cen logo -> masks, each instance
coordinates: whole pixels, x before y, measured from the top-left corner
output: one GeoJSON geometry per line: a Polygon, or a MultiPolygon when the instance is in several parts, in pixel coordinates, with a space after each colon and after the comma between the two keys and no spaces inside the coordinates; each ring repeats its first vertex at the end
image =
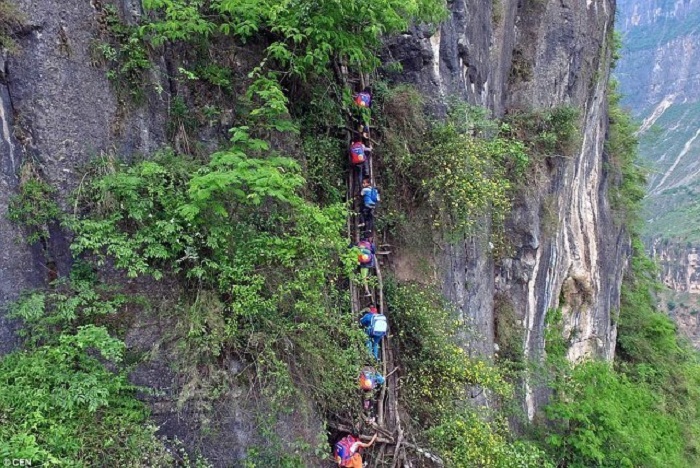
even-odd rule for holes
{"type": "Polygon", "coordinates": [[[24,459],[20,458],[16,459],[5,458],[3,462],[4,466],[30,467],[32,466],[32,460],[28,459],[24,459]]]}

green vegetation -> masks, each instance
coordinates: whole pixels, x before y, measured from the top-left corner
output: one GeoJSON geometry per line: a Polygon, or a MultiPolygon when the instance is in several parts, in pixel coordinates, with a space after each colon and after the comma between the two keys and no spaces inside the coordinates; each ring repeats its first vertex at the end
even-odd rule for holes
{"type": "Polygon", "coordinates": [[[107,76],[119,92],[130,97],[138,102],[142,101],[144,97],[143,78],[144,72],[152,68],[146,44],[140,36],[137,27],[124,23],[119,16],[116,5],[105,4],[100,7],[103,40],[94,44],[95,61],[107,64],[109,69],[107,76]]]}
{"type": "Polygon", "coordinates": [[[697,403],[700,368],[696,352],[678,337],[674,323],[658,309],[653,293],[658,287],[655,265],[644,256],[642,243],[635,239],[632,266],[623,286],[618,329],[617,357],[614,366],[601,362],[585,362],[576,366],[559,360],[556,370],[561,377],[553,382],[554,394],[544,413],[550,422],[537,433],[543,446],[559,466],[585,467],[590,466],[614,467],[625,466],[675,467],[694,466],[698,463],[698,446],[700,431],[700,408],[697,403]]]}
{"type": "Polygon", "coordinates": [[[148,275],[159,278],[166,274],[179,276],[194,299],[213,294],[222,305],[220,324],[203,336],[213,357],[228,348],[252,359],[272,375],[279,375],[281,389],[292,392],[287,382],[292,367],[315,370],[306,381],[308,388],[300,389],[331,405],[336,403],[341,390],[352,392],[352,383],[342,370],[360,365],[361,335],[352,324],[353,318],[338,314],[346,305],[336,286],[347,273],[350,263],[337,260],[347,258],[347,244],[341,233],[344,226],[345,210],[340,204],[318,209],[304,200],[296,193],[304,181],[294,160],[277,156],[260,159],[253,156],[269,148],[263,141],[249,138],[244,128],[234,132],[232,148],[213,155],[209,164],[166,153],[130,167],[112,167],[112,173],[93,181],[85,188],[82,206],[91,210],[91,217],[74,221],[74,252],[91,251],[103,260],[108,256],[131,276],[148,275]],[[294,356],[287,352],[289,345],[298,351],[294,356]]]}
{"type": "Polygon", "coordinates": [[[435,215],[434,225],[445,227],[452,232],[461,233],[468,231],[481,216],[490,214],[496,223],[501,223],[510,209],[510,181],[506,176],[506,164],[511,161],[523,165],[528,162],[522,143],[513,140],[495,139],[478,139],[459,133],[453,125],[449,124],[435,129],[431,139],[432,147],[410,166],[411,174],[423,174],[422,189],[435,215]]]}
{"type": "Polygon", "coordinates": [[[442,424],[433,428],[429,431],[431,441],[445,457],[450,467],[461,468],[468,468],[476,466],[503,468],[554,468],[555,464],[549,461],[545,452],[532,443],[521,441],[513,441],[506,421],[492,414],[480,414],[473,410],[464,409],[460,412],[451,414],[442,424]]]}
{"type": "Polygon", "coordinates": [[[0,50],[5,50],[11,53],[17,53],[19,49],[18,45],[15,40],[14,36],[17,31],[22,25],[24,21],[23,15],[18,11],[17,7],[8,0],[0,0],[0,50]]]}
{"type": "Polygon", "coordinates": [[[148,409],[136,397],[137,388],[128,383],[125,344],[115,334],[123,334],[128,316],[125,305],[143,300],[127,297],[100,283],[88,264],[77,261],[69,279],[61,279],[53,283],[49,291],[35,291],[25,295],[11,307],[9,317],[23,319],[24,327],[19,334],[25,338],[24,349],[3,357],[0,361],[0,418],[3,422],[0,432],[0,456],[7,458],[23,458],[51,465],[90,466],[101,464],[106,460],[122,467],[144,463],[150,466],[173,466],[174,460],[154,433],[158,429],[148,422],[148,409]]]}
{"type": "Polygon", "coordinates": [[[693,466],[683,457],[681,428],[673,413],[665,410],[663,400],[655,391],[632,380],[624,373],[616,373],[608,363],[590,362],[575,367],[568,376],[570,380],[555,387],[556,394],[546,409],[547,416],[553,423],[545,443],[558,466],[585,467],[593,466],[610,467],[630,466],[693,466]]]}
{"type": "Polygon", "coordinates": [[[156,428],[147,424],[147,412],[143,404],[135,399],[135,388],[128,383],[125,374],[109,372],[103,362],[118,364],[123,360],[124,344],[110,336],[104,327],[85,326],[77,329],[76,333],[65,333],[54,337],[53,344],[35,347],[5,356],[0,362],[0,457],[7,459],[26,459],[51,465],[58,464],[79,467],[101,465],[107,460],[116,466],[126,466],[143,463],[149,466],[172,466],[173,460],[154,434],[156,428]]]}
{"type": "Polygon", "coordinates": [[[202,1],[172,0],[149,0],[144,2],[144,7],[152,12],[152,20],[143,25],[138,32],[156,45],[169,41],[206,41],[220,35],[229,36],[244,44],[256,36],[266,35],[267,41],[263,60],[248,74],[252,80],[246,91],[247,98],[253,105],[250,115],[260,127],[286,132],[295,128],[287,118],[289,101],[284,92],[284,83],[290,79],[308,80],[314,76],[330,76],[329,63],[337,63],[338,59],[356,69],[372,71],[380,64],[376,52],[381,45],[382,35],[404,31],[413,20],[436,21],[444,17],[446,12],[441,3],[433,0],[386,0],[375,2],[349,1],[339,7],[334,3],[305,0],[296,3],[259,0],[243,3],[232,1],[215,2],[209,5],[202,1]]]}
{"type": "Polygon", "coordinates": [[[415,209],[419,214],[418,219],[429,218],[430,224],[440,232],[447,233],[449,238],[456,238],[474,230],[474,224],[490,218],[497,232],[510,209],[514,182],[519,181],[530,161],[523,142],[503,135],[498,123],[487,118],[485,110],[454,102],[445,122],[428,122],[423,115],[422,100],[415,90],[402,86],[379,94],[382,106],[378,120],[386,125],[384,160],[381,173],[390,193],[388,211],[392,213],[415,209]]]}
{"type": "Polygon", "coordinates": [[[402,396],[407,407],[412,409],[411,415],[423,428],[432,425],[453,412],[455,403],[468,400],[469,386],[482,385],[501,395],[508,395],[512,390],[495,369],[484,362],[472,359],[455,342],[455,330],[464,330],[466,324],[459,320],[441,295],[432,288],[410,284],[401,284],[388,283],[386,290],[390,317],[401,326],[397,334],[398,363],[404,370],[406,378],[402,383],[402,396]]]}
{"type": "Polygon", "coordinates": [[[504,293],[499,293],[494,297],[495,341],[499,348],[496,359],[500,367],[504,369],[514,368],[516,370],[521,370],[524,363],[523,349],[524,333],[524,328],[521,322],[518,318],[514,307],[512,303],[504,293]]]}
{"type": "Polygon", "coordinates": [[[592,466],[609,467],[631,466],[674,467],[694,466],[698,464],[700,435],[700,408],[697,403],[700,365],[696,351],[679,338],[674,323],[658,309],[656,293],[659,289],[656,266],[645,256],[643,246],[638,237],[640,226],[636,222],[645,185],[644,171],[636,164],[636,141],[630,117],[618,108],[619,97],[612,85],[610,105],[610,128],[606,151],[614,178],[610,193],[612,206],[617,211],[619,220],[632,232],[633,250],[630,267],[623,281],[619,317],[612,317],[618,327],[616,358],[614,365],[596,361],[586,361],[575,365],[562,358],[568,346],[559,324],[562,315],[551,310],[547,318],[546,344],[548,371],[555,378],[548,381],[553,393],[544,413],[546,420],[532,428],[531,434],[557,466],[584,467],[592,466]]]}
{"type": "Polygon", "coordinates": [[[7,216],[9,220],[23,227],[26,232],[26,243],[33,244],[38,241],[45,242],[49,237],[49,223],[58,221],[61,217],[61,212],[54,198],[55,188],[44,181],[34,164],[27,163],[22,166],[18,195],[11,196],[8,207],[7,216]]]}
{"type": "Polygon", "coordinates": [[[511,114],[506,121],[508,125],[505,129],[512,138],[527,142],[530,153],[539,158],[557,156],[573,156],[572,152],[578,147],[581,137],[579,121],[580,117],[578,108],[570,106],[561,106],[553,109],[544,111],[518,112],[511,114]]]}
{"type": "Polygon", "coordinates": [[[504,8],[502,0],[492,0],[492,8],[491,19],[494,25],[499,26],[503,19],[504,12],[504,8]]]}
{"type": "MultiPolygon", "coordinates": [[[[110,265],[134,278],[144,276],[177,281],[186,299],[173,298],[169,313],[176,315],[176,328],[167,332],[178,339],[175,367],[187,380],[179,403],[195,398],[214,402],[230,382],[216,370],[222,356],[234,356],[247,365],[236,379],[242,379],[267,401],[268,413],[261,413],[260,433],[271,446],[250,449],[249,466],[295,466],[317,447],[294,443],[293,457],[273,448],[275,418],[306,402],[319,414],[339,414],[359,405],[354,378],[365,361],[364,335],[348,312],[347,280],[355,281],[354,262],[343,234],[346,213],[341,192],[328,190],[338,169],[322,164],[325,151],[336,151],[338,138],[305,141],[306,159],[277,150],[281,131],[297,132],[298,127],[288,111],[287,85],[333,81],[327,63],[345,62],[367,71],[376,67],[381,35],[404,30],[412,20],[439,18],[443,13],[442,5],[433,1],[350,2],[342,6],[313,2],[291,5],[268,2],[209,2],[173,0],[143,2],[149,12],[139,25],[125,25],[112,5],[102,8],[103,42],[95,45],[96,61],[109,64],[109,76],[135,99],[141,97],[143,73],[151,68],[147,45],[199,46],[213,40],[229,37],[235,46],[255,39],[267,41],[263,60],[250,73],[250,81],[234,82],[229,66],[199,61],[179,69],[178,82],[204,82],[225,92],[239,91],[242,95],[229,142],[206,158],[185,156],[198,153],[189,144],[201,116],[217,117],[216,107],[196,107],[198,96],[177,95],[172,104],[170,136],[178,152],[165,151],[127,166],[105,157],[88,169],[74,202],[75,215],[65,222],[74,232],[73,252],[101,266],[110,265]],[[297,158],[320,168],[304,180],[297,158]],[[313,194],[324,206],[313,205],[302,196],[313,194]]],[[[127,299],[119,292],[80,280],[52,284],[53,291],[30,293],[12,310],[25,321],[29,346],[65,354],[61,337],[79,330],[99,330],[112,346],[124,346],[95,324],[108,323],[112,334],[120,333],[127,299]]],[[[102,405],[121,412],[120,403],[107,398],[107,393],[141,409],[130,388],[123,392],[101,385],[107,375],[118,385],[123,384],[95,358],[80,376],[94,382],[100,400],[85,407],[94,414],[102,405]]],[[[86,436],[106,441],[103,430],[115,431],[114,440],[123,445],[144,420],[124,414],[124,427],[116,428],[97,416],[89,424],[76,417],[86,436]]],[[[129,450],[122,455],[107,453],[85,441],[82,453],[56,452],[56,460],[79,465],[104,457],[121,465],[136,464],[129,450]]],[[[3,360],[8,377],[15,369],[18,352],[3,360]]],[[[24,408],[9,401],[3,411],[22,415],[24,408]]],[[[310,99],[323,109],[329,97],[310,99]]],[[[339,92],[335,96],[346,106],[350,96],[339,92]]],[[[36,439],[35,427],[28,427],[27,437],[36,439]]]]}
{"type": "Polygon", "coordinates": [[[53,283],[51,291],[35,291],[24,296],[11,307],[9,317],[22,319],[24,327],[17,333],[27,339],[25,343],[37,346],[44,344],[55,344],[56,337],[64,333],[76,333],[79,327],[94,324],[108,327],[113,331],[118,331],[117,320],[125,321],[123,306],[128,303],[139,302],[138,298],[129,298],[104,285],[99,284],[95,276],[84,263],[77,263],[72,272],[70,279],[60,279],[53,283]]]}
{"type": "MultiPolygon", "coordinates": [[[[344,110],[351,96],[337,84],[328,63],[374,72],[382,35],[405,30],[412,21],[441,19],[445,9],[431,0],[361,2],[265,1],[143,0],[147,13],[138,25],[124,25],[113,6],[102,7],[106,41],[96,46],[116,83],[137,98],[144,73],[152,68],[148,50],[166,45],[189,49],[174,79],[182,90],[170,103],[169,137],[174,146],[125,164],[104,156],[87,168],[69,218],[60,213],[51,188],[30,171],[10,209],[9,218],[28,227],[34,241],[47,238],[47,224],[61,218],[74,234],[71,248],[78,261],[71,276],[51,283],[49,290],[28,292],[12,307],[11,316],[23,320],[26,349],[2,358],[0,371],[0,454],[79,466],[98,464],[168,466],[175,462],[147,423],[147,413],[126,379],[125,333],[140,314],[155,308],[137,295],[103,284],[101,267],[112,275],[167,281],[171,296],[156,308],[171,327],[162,331],[161,343],[173,343],[168,357],[182,385],[176,402],[210,412],[235,385],[251,390],[261,446],[249,447],[245,467],[296,466],[328,455],[323,433],[280,438],[279,421],[361,413],[355,377],[368,360],[363,332],[350,312],[349,284],[358,280],[346,233],[344,110]],[[246,66],[202,54],[226,39],[233,49],[250,42],[264,51],[262,59],[246,66]],[[195,147],[197,131],[228,113],[229,137],[214,152],[195,147]],[[235,110],[221,108],[215,96],[235,98],[235,110]],[[234,361],[244,365],[233,373],[221,363],[234,361]]],[[[502,345],[501,368],[468,355],[457,341],[471,331],[433,286],[387,281],[386,292],[405,433],[457,467],[691,466],[698,463],[698,368],[694,354],[676,338],[674,326],[655,309],[653,272],[636,245],[632,271],[626,279],[619,319],[619,358],[614,367],[594,362],[572,366],[565,358],[568,345],[561,308],[547,311],[545,338],[546,362],[538,367],[522,357],[523,327],[506,297],[498,298],[497,338],[502,345]],[[525,372],[540,372],[553,391],[540,425],[530,426],[521,441],[508,427],[514,392],[525,372]],[[497,405],[489,411],[466,403],[479,391],[497,405]]],[[[568,107],[512,115],[506,123],[495,122],[481,109],[455,103],[443,121],[428,120],[416,89],[376,82],[374,116],[381,153],[373,163],[384,189],[382,229],[416,249],[466,236],[485,223],[498,232],[511,208],[513,194],[559,158],[571,156],[580,138],[578,110],[568,107]]],[[[624,223],[630,223],[639,205],[643,175],[634,164],[633,127],[613,96],[607,156],[614,174],[610,201],[624,223]]],[[[218,427],[204,415],[200,426],[213,433],[218,427]]],[[[521,79],[530,79],[526,65],[514,69],[521,79]]],[[[546,202],[553,221],[556,203],[546,202]]]]}
{"type": "Polygon", "coordinates": [[[642,198],[644,199],[647,171],[639,165],[637,155],[637,139],[635,135],[636,127],[629,113],[622,110],[620,106],[621,96],[617,90],[617,85],[614,81],[610,83],[608,115],[610,127],[605,149],[608,159],[608,166],[616,183],[612,186],[608,196],[617,221],[630,228],[635,230],[639,228],[642,198]]]}
{"type": "Polygon", "coordinates": [[[509,400],[512,396],[512,389],[497,369],[486,362],[469,357],[455,342],[456,329],[463,333],[468,332],[468,326],[456,317],[456,313],[433,287],[389,282],[386,289],[390,318],[401,327],[394,335],[398,352],[396,364],[402,368],[401,389],[402,403],[411,417],[410,425],[422,436],[454,467],[492,466],[497,467],[551,467],[543,451],[531,443],[515,441],[502,414],[473,406],[467,403],[474,388],[488,392],[492,398],[509,400]]]}
{"type": "Polygon", "coordinates": [[[193,36],[208,37],[218,32],[236,37],[245,43],[258,33],[270,33],[272,38],[257,77],[272,76],[263,74],[264,62],[275,61],[294,74],[304,77],[312,72],[321,75],[336,56],[347,58],[352,66],[370,70],[379,66],[379,59],[372,53],[381,45],[380,36],[404,30],[412,19],[432,21],[442,18],[445,12],[440,2],[423,0],[363,2],[355,0],[342,4],[342,8],[332,3],[318,3],[306,0],[295,4],[265,0],[257,0],[245,3],[224,0],[205,7],[203,1],[163,0],[146,0],[143,6],[162,15],[162,20],[149,23],[144,28],[156,44],[171,40],[189,39],[193,36]]]}

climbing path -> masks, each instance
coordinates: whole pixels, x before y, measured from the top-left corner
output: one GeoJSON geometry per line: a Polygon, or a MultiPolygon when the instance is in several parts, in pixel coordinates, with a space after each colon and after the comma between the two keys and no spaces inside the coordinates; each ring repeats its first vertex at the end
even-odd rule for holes
{"type": "MultiPolygon", "coordinates": [[[[395,360],[389,332],[382,338],[380,360],[376,366],[379,372],[386,380],[379,393],[376,404],[376,422],[369,421],[358,415],[346,417],[339,416],[330,425],[340,431],[347,432],[360,431],[360,440],[369,441],[374,433],[378,435],[375,447],[365,455],[366,466],[380,466],[405,467],[410,466],[406,451],[410,450],[432,462],[432,466],[443,466],[442,459],[408,441],[400,417],[398,401],[399,381],[399,370],[394,364],[395,360]]],[[[353,316],[358,317],[361,310],[370,302],[377,304],[379,311],[389,318],[384,293],[382,271],[379,256],[390,252],[375,252],[373,275],[369,277],[368,285],[372,297],[366,295],[365,286],[350,281],[351,305],[353,316]]],[[[357,245],[361,237],[361,229],[359,225],[359,215],[362,202],[358,191],[361,181],[357,181],[357,171],[351,165],[347,178],[346,200],[351,209],[347,219],[347,227],[350,243],[357,245]]],[[[364,144],[373,148],[368,157],[369,175],[372,187],[376,187],[375,164],[377,157],[379,143],[372,138],[372,130],[371,119],[368,123],[366,135],[363,135],[358,123],[356,110],[347,109],[347,123],[348,143],[344,153],[346,158],[352,142],[361,136],[364,144]]],[[[351,77],[347,66],[337,62],[334,66],[338,80],[354,96],[357,87],[364,90],[370,83],[369,76],[359,72],[358,77],[351,77]]],[[[368,235],[376,246],[378,238],[375,223],[372,223],[372,230],[368,235]]]]}

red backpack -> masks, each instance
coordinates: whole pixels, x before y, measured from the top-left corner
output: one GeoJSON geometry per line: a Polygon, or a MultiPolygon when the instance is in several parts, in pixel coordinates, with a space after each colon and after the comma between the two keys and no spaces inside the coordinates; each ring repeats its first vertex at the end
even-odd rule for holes
{"type": "Polygon", "coordinates": [[[338,441],[335,445],[334,455],[337,463],[341,466],[346,466],[354,454],[352,451],[352,445],[358,440],[353,436],[348,434],[347,436],[338,441]]]}
{"type": "Polygon", "coordinates": [[[371,244],[366,241],[362,241],[358,243],[358,247],[360,251],[358,255],[358,262],[362,265],[369,265],[372,261],[372,257],[371,244]]]}
{"type": "Polygon", "coordinates": [[[351,144],[350,149],[350,153],[351,163],[355,165],[365,163],[366,157],[364,150],[364,145],[361,141],[356,141],[351,144]]]}
{"type": "Polygon", "coordinates": [[[366,108],[370,107],[371,101],[371,96],[369,93],[365,92],[361,92],[357,94],[356,94],[354,98],[354,103],[360,107],[366,108]]]}
{"type": "Polygon", "coordinates": [[[373,373],[369,371],[364,371],[360,374],[359,383],[361,389],[367,391],[374,390],[375,384],[373,377],[373,373]]]}

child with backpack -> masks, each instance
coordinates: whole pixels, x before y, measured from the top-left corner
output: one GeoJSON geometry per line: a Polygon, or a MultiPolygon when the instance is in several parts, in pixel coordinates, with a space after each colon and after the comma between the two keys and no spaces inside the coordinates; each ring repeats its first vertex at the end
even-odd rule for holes
{"type": "Polygon", "coordinates": [[[357,246],[359,250],[358,259],[358,263],[360,267],[360,276],[364,284],[365,291],[367,296],[371,296],[371,293],[369,289],[367,279],[369,275],[369,270],[375,267],[375,247],[369,238],[363,236],[357,246]]]}
{"type": "Polygon", "coordinates": [[[371,234],[374,228],[374,210],[377,204],[380,200],[380,196],[378,188],[371,185],[369,178],[365,178],[362,183],[362,189],[360,195],[362,199],[361,212],[361,222],[359,226],[364,228],[364,232],[371,234]]]}
{"type": "Polygon", "coordinates": [[[366,419],[370,424],[375,422],[374,410],[375,402],[375,390],[381,385],[385,384],[385,378],[378,372],[374,368],[369,366],[365,366],[360,373],[359,379],[358,380],[359,386],[363,394],[363,411],[366,419]]]}
{"type": "Polygon", "coordinates": [[[386,316],[380,313],[373,302],[370,306],[362,310],[364,313],[360,320],[360,324],[364,327],[368,336],[367,343],[366,342],[369,351],[374,356],[375,360],[379,361],[379,344],[388,331],[388,322],[386,316]]]}
{"type": "Polygon", "coordinates": [[[371,93],[371,87],[366,87],[361,91],[353,95],[353,100],[356,106],[362,109],[363,108],[371,109],[372,100],[371,93]]]}
{"type": "Polygon", "coordinates": [[[376,433],[368,443],[364,443],[360,441],[358,434],[354,433],[355,434],[349,434],[341,439],[335,444],[334,457],[339,467],[350,468],[362,468],[363,464],[362,457],[359,451],[363,448],[367,448],[373,445],[377,437],[376,433]]]}
{"type": "Polygon", "coordinates": [[[372,148],[367,146],[360,140],[356,140],[351,143],[350,150],[350,162],[355,168],[357,175],[356,175],[358,187],[361,186],[361,182],[364,178],[369,176],[369,159],[372,148]]]}
{"type": "Polygon", "coordinates": [[[362,91],[353,95],[354,109],[353,113],[358,121],[367,126],[369,126],[371,116],[372,98],[371,90],[369,87],[365,87],[362,91]]]}

